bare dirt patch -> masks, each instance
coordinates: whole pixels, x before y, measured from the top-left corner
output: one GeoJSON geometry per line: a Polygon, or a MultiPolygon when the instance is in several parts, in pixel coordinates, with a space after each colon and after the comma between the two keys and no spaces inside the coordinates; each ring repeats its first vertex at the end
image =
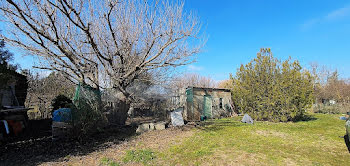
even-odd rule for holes
{"type": "Polygon", "coordinates": [[[124,142],[133,138],[135,134],[135,128],[131,126],[127,126],[121,127],[112,126],[104,131],[97,133],[86,138],[82,141],[75,140],[71,140],[52,142],[52,137],[50,131],[43,135],[32,137],[26,137],[10,140],[4,144],[0,145],[0,165],[39,165],[46,162],[60,162],[69,161],[71,157],[78,156],[84,156],[95,152],[102,151],[115,145],[121,144],[124,142]]]}
{"type": "MultiPolygon", "coordinates": [[[[120,161],[125,154],[125,151],[129,150],[138,149],[151,149],[155,151],[160,152],[165,150],[172,145],[181,144],[184,139],[191,136],[196,132],[190,129],[193,127],[187,126],[180,128],[169,128],[165,130],[153,131],[147,132],[133,138],[127,141],[125,141],[119,144],[112,144],[110,147],[93,152],[86,155],[80,156],[69,156],[64,159],[66,160],[55,162],[48,162],[40,164],[42,165],[99,165],[102,158],[107,158],[116,161],[120,161]]],[[[136,164],[135,162],[131,165],[136,164]]]]}
{"type": "MultiPolygon", "coordinates": [[[[209,158],[205,160],[209,161],[203,165],[205,166],[208,165],[256,165],[257,162],[258,164],[259,158],[265,158],[265,155],[261,154],[255,154],[249,153],[235,149],[229,149],[231,150],[226,150],[220,151],[222,150],[217,151],[212,155],[206,158],[209,158]],[[209,159],[210,157],[210,161],[209,159]]],[[[259,165],[265,165],[260,163],[259,165]]]]}

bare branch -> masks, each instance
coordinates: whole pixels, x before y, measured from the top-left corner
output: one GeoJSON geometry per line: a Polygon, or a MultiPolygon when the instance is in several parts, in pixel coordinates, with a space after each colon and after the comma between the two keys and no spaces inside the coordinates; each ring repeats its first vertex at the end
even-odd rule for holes
{"type": "Polygon", "coordinates": [[[200,23],[195,15],[184,12],[184,3],[178,2],[135,0],[104,0],[100,1],[94,0],[43,0],[39,1],[15,0],[6,0],[0,2],[1,15],[5,17],[8,25],[15,27],[1,35],[8,43],[26,50],[44,60],[42,69],[59,71],[77,81],[89,83],[95,87],[104,87],[111,86],[123,93],[126,98],[134,98],[125,90],[136,80],[145,80],[151,78],[148,73],[157,73],[153,79],[161,78],[162,73],[168,69],[188,64],[195,60],[195,56],[203,45],[200,34],[200,23]]]}

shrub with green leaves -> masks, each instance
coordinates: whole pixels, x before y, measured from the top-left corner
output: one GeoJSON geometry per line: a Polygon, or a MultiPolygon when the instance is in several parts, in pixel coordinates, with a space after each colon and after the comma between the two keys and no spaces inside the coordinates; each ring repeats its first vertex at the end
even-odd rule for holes
{"type": "Polygon", "coordinates": [[[331,104],[327,104],[317,103],[319,104],[315,104],[312,109],[314,113],[334,114],[346,114],[350,109],[350,104],[348,103],[341,103],[331,104]]]}
{"type": "Polygon", "coordinates": [[[291,61],[291,58],[282,62],[273,56],[270,49],[262,49],[252,61],[245,65],[241,65],[235,76],[230,78],[233,84],[233,99],[238,110],[243,113],[247,113],[256,120],[262,120],[278,122],[283,121],[296,121],[303,117],[307,109],[311,107],[314,99],[313,94],[313,78],[307,70],[302,70],[302,68],[298,61],[291,61]]]}
{"type": "Polygon", "coordinates": [[[68,97],[64,95],[60,95],[56,96],[52,101],[52,104],[50,105],[54,108],[53,109],[52,111],[56,110],[60,108],[68,108],[71,103],[72,105],[72,100],[68,97]]]}
{"type": "Polygon", "coordinates": [[[78,84],[73,102],[74,105],[71,107],[73,120],[74,134],[81,138],[88,135],[100,130],[106,125],[107,121],[103,114],[103,111],[101,107],[101,98],[99,89],[95,89],[87,85],[83,84],[78,84]]]}

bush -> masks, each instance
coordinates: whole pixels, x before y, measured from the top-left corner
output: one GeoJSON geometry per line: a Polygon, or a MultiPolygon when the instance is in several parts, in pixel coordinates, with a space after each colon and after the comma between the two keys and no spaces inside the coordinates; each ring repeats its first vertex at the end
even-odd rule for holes
{"type": "Polygon", "coordinates": [[[82,85],[78,84],[76,92],[73,102],[75,104],[71,106],[73,120],[74,134],[80,138],[87,136],[94,133],[99,130],[101,130],[105,126],[107,121],[104,115],[103,116],[103,111],[101,105],[101,98],[100,93],[98,89],[94,89],[87,85],[82,85]]]}
{"type": "Polygon", "coordinates": [[[52,105],[51,106],[53,107],[53,111],[58,109],[61,108],[68,108],[71,103],[72,105],[72,100],[66,96],[64,95],[60,95],[56,96],[52,101],[52,105]]]}
{"type": "Polygon", "coordinates": [[[247,113],[255,119],[258,120],[264,120],[277,122],[282,121],[294,121],[303,117],[307,109],[311,107],[314,99],[313,94],[313,78],[308,71],[303,71],[298,61],[291,62],[290,57],[287,61],[282,62],[272,56],[270,49],[262,49],[252,61],[245,65],[241,65],[240,69],[236,72],[236,77],[231,77],[233,85],[233,99],[240,112],[247,113]]]}
{"type": "Polygon", "coordinates": [[[316,113],[333,114],[345,114],[350,111],[350,104],[346,103],[339,103],[335,104],[315,104],[313,107],[313,112],[316,113]]]}

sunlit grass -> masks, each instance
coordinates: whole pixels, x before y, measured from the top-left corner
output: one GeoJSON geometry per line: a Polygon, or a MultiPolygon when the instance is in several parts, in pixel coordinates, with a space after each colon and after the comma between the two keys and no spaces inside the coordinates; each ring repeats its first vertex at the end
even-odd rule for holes
{"type": "Polygon", "coordinates": [[[105,157],[103,157],[100,161],[100,165],[103,166],[120,166],[120,164],[113,160],[105,157]]]}
{"type": "Polygon", "coordinates": [[[194,165],[209,164],[213,165],[222,164],[245,164],[282,165],[286,164],[297,165],[348,165],[350,162],[350,156],[344,141],[345,128],[344,127],[345,121],[339,120],[339,115],[331,115],[315,114],[313,120],[307,121],[283,123],[257,122],[253,125],[246,124],[239,122],[240,118],[233,118],[208,121],[206,126],[197,130],[195,135],[186,139],[182,144],[172,146],[165,152],[159,154],[160,158],[157,160],[164,160],[160,163],[166,163],[172,165],[194,165]]]}
{"type": "Polygon", "coordinates": [[[155,154],[152,150],[148,149],[139,149],[135,150],[128,150],[125,155],[123,159],[124,164],[125,163],[132,162],[139,163],[143,163],[145,165],[147,164],[154,159],[155,159],[155,154]]]}

